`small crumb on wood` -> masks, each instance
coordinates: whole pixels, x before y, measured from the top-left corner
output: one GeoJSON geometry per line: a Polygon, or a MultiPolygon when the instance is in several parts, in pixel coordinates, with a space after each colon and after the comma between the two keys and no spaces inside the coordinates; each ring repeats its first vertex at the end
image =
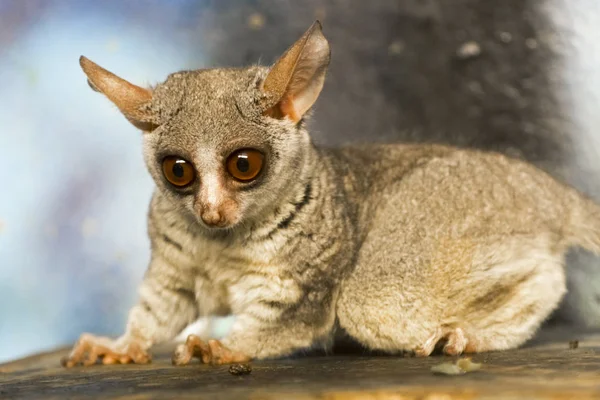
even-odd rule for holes
{"type": "Polygon", "coordinates": [[[573,340],[569,342],[569,348],[572,349],[577,349],[579,346],[579,341],[577,340],[573,340]]]}
{"type": "Polygon", "coordinates": [[[454,363],[444,363],[436,365],[431,368],[431,372],[435,374],[452,375],[462,375],[468,372],[472,372],[481,369],[481,363],[475,363],[471,361],[471,358],[463,358],[454,363]]]}
{"type": "Polygon", "coordinates": [[[465,60],[474,58],[479,56],[482,52],[481,46],[477,42],[473,41],[469,41],[461,45],[457,51],[456,54],[459,59],[465,60]]]}
{"type": "Polygon", "coordinates": [[[434,366],[431,368],[431,372],[435,374],[452,375],[460,375],[465,374],[465,371],[460,368],[455,364],[449,363],[443,363],[434,366]]]}
{"type": "Polygon", "coordinates": [[[471,358],[462,358],[457,361],[456,365],[460,368],[466,372],[470,372],[475,371],[481,369],[482,364],[480,363],[476,363],[472,362],[471,358]]]}
{"type": "Polygon", "coordinates": [[[230,374],[237,376],[250,374],[252,371],[250,364],[234,364],[230,366],[229,371],[230,374]]]}

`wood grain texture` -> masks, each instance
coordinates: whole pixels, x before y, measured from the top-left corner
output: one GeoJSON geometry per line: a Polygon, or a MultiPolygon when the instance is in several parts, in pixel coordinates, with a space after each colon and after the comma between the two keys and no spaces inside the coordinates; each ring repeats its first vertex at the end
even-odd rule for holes
{"type": "Polygon", "coordinates": [[[187,399],[374,399],[537,399],[600,398],[600,334],[577,336],[566,334],[538,338],[537,342],[519,350],[476,355],[473,360],[484,364],[482,370],[458,376],[434,376],[429,369],[434,365],[450,361],[449,357],[408,358],[350,354],[330,356],[315,356],[252,363],[252,374],[244,376],[233,376],[228,372],[229,366],[213,367],[197,363],[183,367],[173,367],[170,363],[171,345],[154,349],[154,362],[148,365],[123,365],[67,369],[60,367],[59,359],[67,353],[65,349],[38,355],[6,364],[0,365],[0,399],[56,399],[79,398],[146,399],[170,398],[187,399]],[[569,349],[569,340],[579,339],[579,348],[569,349]]]}

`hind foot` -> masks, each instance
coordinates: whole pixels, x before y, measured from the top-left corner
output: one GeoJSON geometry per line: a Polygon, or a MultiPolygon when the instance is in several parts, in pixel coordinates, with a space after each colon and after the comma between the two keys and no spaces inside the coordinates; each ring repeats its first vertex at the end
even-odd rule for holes
{"type": "Polygon", "coordinates": [[[444,345],[443,350],[444,354],[451,356],[457,356],[462,354],[465,350],[468,344],[468,340],[465,335],[463,330],[460,328],[453,328],[448,331],[445,338],[448,342],[444,345]]]}
{"type": "Polygon", "coordinates": [[[427,339],[423,345],[417,347],[414,352],[417,357],[428,357],[439,345],[444,343],[443,349],[443,353],[450,356],[457,356],[466,353],[471,353],[476,352],[474,344],[470,337],[466,335],[462,328],[440,327],[427,339]]]}
{"type": "Polygon", "coordinates": [[[437,328],[433,335],[428,338],[422,345],[417,347],[413,351],[416,357],[426,357],[430,355],[434,350],[438,342],[443,338],[444,334],[443,330],[441,328],[437,328]]]}

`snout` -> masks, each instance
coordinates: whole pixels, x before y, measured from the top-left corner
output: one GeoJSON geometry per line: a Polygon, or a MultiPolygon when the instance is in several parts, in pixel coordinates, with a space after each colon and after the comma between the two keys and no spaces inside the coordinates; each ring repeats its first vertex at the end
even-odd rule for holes
{"type": "Polygon", "coordinates": [[[205,224],[210,227],[215,227],[224,228],[229,224],[224,214],[218,209],[213,209],[211,210],[207,210],[201,213],[200,217],[205,224]]]}
{"type": "Polygon", "coordinates": [[[195,200],[194,206],[196,213],[204,225],[213,228],[227,228],[236,224],[240,219],[240,208],[236,199],[235,194],[228,190],[221,177],[215,172],[202,176],[202,184],[195,200]]]}
{"type": "Polygon", "coordinates": [[[238,210],[238,206],[236,202],[232,200],[226,200],[218,204],[212,204],[200,203],[196,205],[196,211],[203,223],[207,226],[213,228],[226,228],[234,225],[239,221],[238,210]]]}

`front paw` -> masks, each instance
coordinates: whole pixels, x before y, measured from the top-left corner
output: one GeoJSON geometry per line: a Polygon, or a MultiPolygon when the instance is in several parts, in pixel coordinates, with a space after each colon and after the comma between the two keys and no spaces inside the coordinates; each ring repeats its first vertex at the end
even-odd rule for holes
{"type": "Polygon", "coordinates": [[[89,366],[95,364],[100,357],[103,364],[126,364],[130,363],[143,364],[151,362],[151,357],[147,351],[138,343],[132,340],[121,343],[106,337],[99,337],[88,334],[82,334],[69,355],[61,360],[63,367],[70,368],[78,365],[89,366]]]}
{"type": "Polygon", "coordinates": [[[203,363],[217,365],[247,362],[251,358],[240,352],[233,351],[222,345],[221,341],[215,340],[209,340],[207,343],[203,341],[196,335],[189,335],[185,343],[177,346],[172,358],[173,365],[187,365],[193,357],[201,359],[203,363]]]}

